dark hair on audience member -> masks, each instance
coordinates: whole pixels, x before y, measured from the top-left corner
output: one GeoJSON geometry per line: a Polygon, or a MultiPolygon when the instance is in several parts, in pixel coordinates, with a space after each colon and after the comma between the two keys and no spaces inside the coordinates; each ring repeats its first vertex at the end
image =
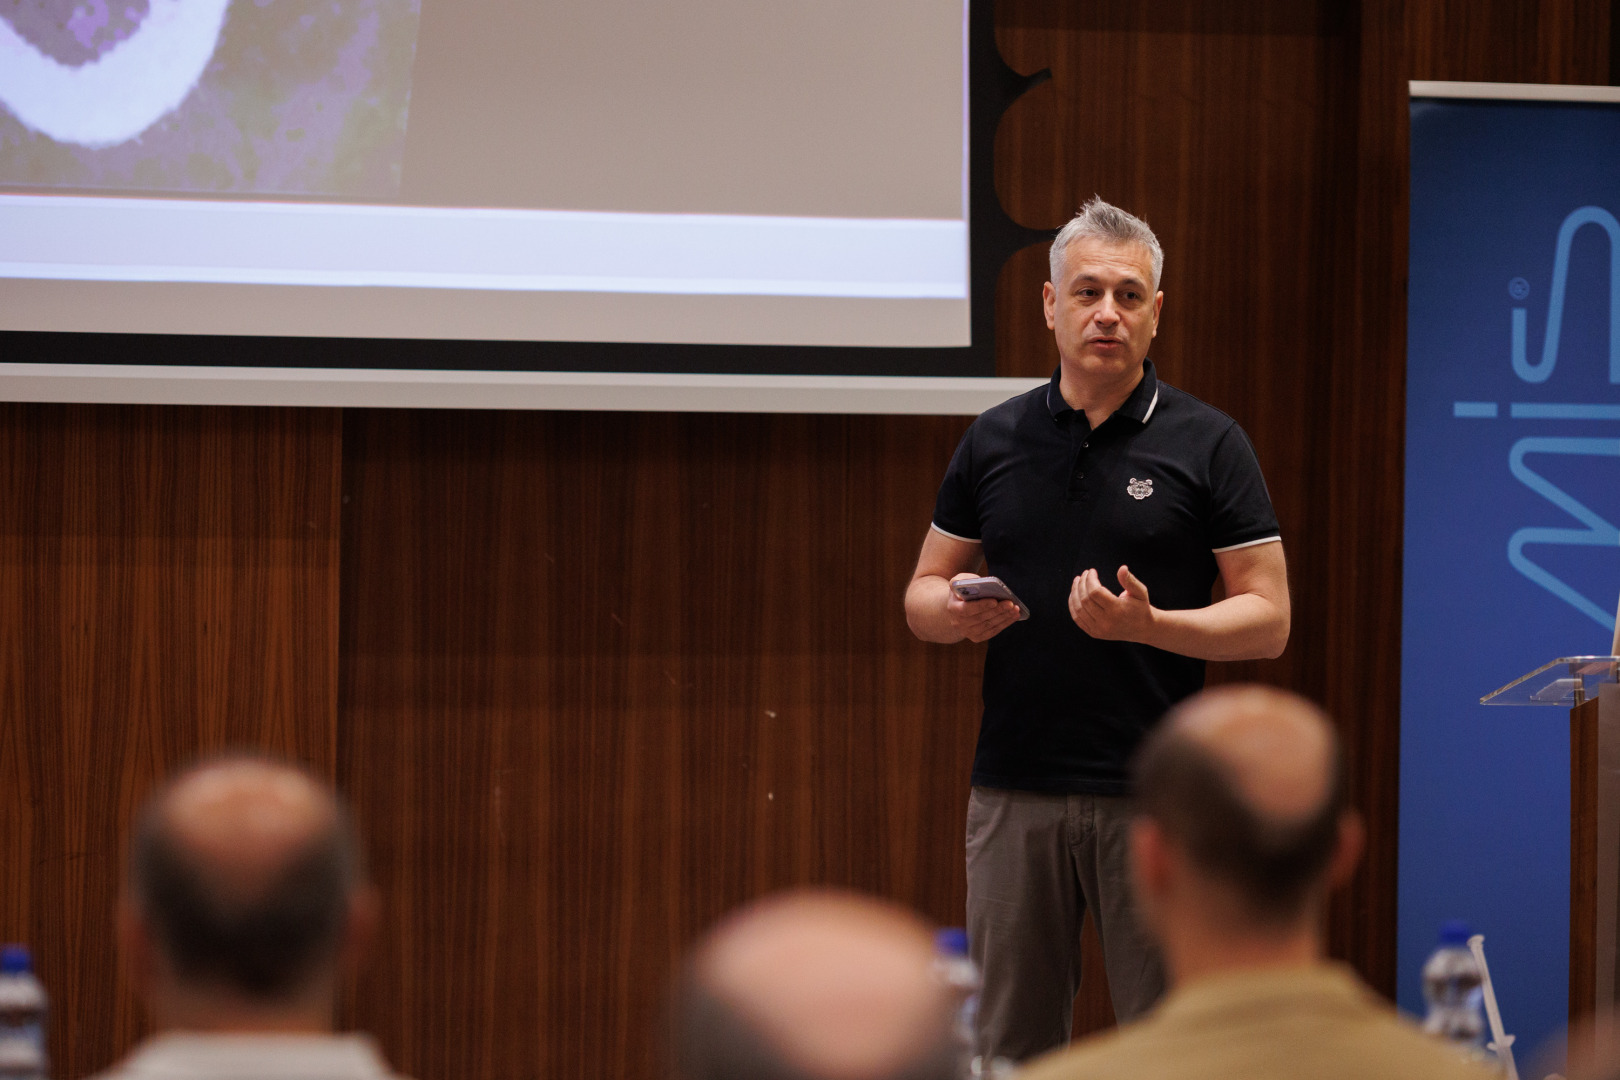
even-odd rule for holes
{"type": "MultiPolygon", "coordinates": [[[[706,988],[689,963],[678,983],[672,1016],[675,1070],[681,1080],[822,1080],[816,1074],[787,1060],[756,1027],[749,1023],[736,1009],[706,988]]],[[[962,1065],[950,1039],[941,1039],[931,1046],[919,1047],[917,1056],[897,1071],[871,1076],[866,1080],[959,1080],[962,1065]]]]}
{"type": "MultiPolygon", "coordinates": [[[[1281,820],[1258,813],[1244,800],[1225,767],[1194,740],[1174,730],[1175,709],[1142,746],[1132,768],[1138,807],[1184,847],[1189,857],[1204,872],[1235,887],[1256,922],[1275,925],[1290,922],[1303,914],[1314,887],[1324,873],[1336,849],[1346,796],[1341,757],[1336,738],[1332,741],[1328,791],[1320,806],[1301,819],[1281,820]]],[[[1317,710],[1301,700],[1297,705],[1317,710]]]]}
{"type": "Polygon", "coordinates": [[[188,983],[222,987],[261,1002],[280,1002],[296,996],[326,967],[334,962],[340,949],[351,896],[363,877],[359,845],[349,816],[339,803],[333,825],[318,834],[263,886],[246,893],[233,888],[171,834],[164,821],[160,797],[152,801],[137,824],[132,847],[131,884],[134,901],[177,976],[188,983]]]}

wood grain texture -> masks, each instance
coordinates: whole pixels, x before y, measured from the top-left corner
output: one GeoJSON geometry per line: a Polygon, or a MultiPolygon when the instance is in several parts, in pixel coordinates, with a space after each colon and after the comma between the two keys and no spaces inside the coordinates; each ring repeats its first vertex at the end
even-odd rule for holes
{"type": "MultiPolygon", "coordinates": [[[[1258,679],[1297,690],[1333,708],[1345,735],[1358,804],[1369,817],[1375,845],[1353,891],[1336,906],[1330,932],[1337,953],[1352,960],[1377,986],[1393,989],[1395,787],[1375,778],[1397,743],[1398,639],[1382,628],[1399,620],[1399,497],[1401,404],[1381,394],[1360,405],[1350,402],[1369,377],[1364,364],[1337,340],[1353,278],[1341,267],[1358,242],[1358,25],[1341,4],[1258,4],[1235,22],[1213,16],[1210,5],[1178,4],[1126,10],[1022,0],[1004,5],[1001,44],[1011,66],[1025,73],[1049,67],[1054,77],[1012,106],[998,135],[998,180],[1010,214],[1025,226],[1055,228],[1094,192],[1147,218],[1166,247],[1165,309],[1152,354],[1163,377],[1238,418],[1256,445],[1285,536],[1295,607],[1293,636],[1286,655],[1275,662],[1211,665],[1211,682],[1258,679]],[[1344,640],[1342,616],[1366,603],[1365,586],[1386,576],[1360,639],[1344,640]],[[1356,518],[1348,502],[1358,481],[1385,503],[1373,518],[1356,518]],[[1332,671],[1361,663],[1379,674],[1335,693],[1332,671]],[[1367,477],[1340,476],[1333,460],[1347,447],[1367,477]],[[1337,558],[1355,558],[1357,589],[1344,590],[1337,558]],[[1373,448],[1354,444],[1361,430],[1377,430],[1386,441],[1373,448]],[[1358,427],[1334,422],[1352,408],[1358,427]]],[[[999,307],[1000,362],[1007,373],[1045,374],[1057,356],[1039,309],[1040,284],[1047,276],[1045,250],[1037,246],[1020,253],[1004,271],[999,307]]],[[[1081,991],[1076,1030],[1104,1027],[1113,1020],[1100,978],[1081,991]]],[[[1380,341],[1382,379],[1400,388],[1402,349],[1380,341]]]]}
{"type": "MultiPolygon", "coordinates": [[[[1254,440],[1283,526],[1295,603],[1293,635],[1287,653],[1277,662],[1211,666],[1211,682],[1255,678],[1289,687],[1325,704],[1338,720],[1346,746],[1353,800],[1367,818],[1371,843],[1358,878],[1330,905],[1329,946],[1388,995],[1394,991],[1404,393],[1408,80],[1413,78],[1600,83],[1608,80],[1609,0],[1570,0],[1540,5],[1433,0],[1208,5],[1188,1],[1133,7],[1064,4],[1055,0],[1001,0],[997,22],[1003,53],[1015,70],[1053,74],[1010,108],[997,136],[997,188],[1011,217],[1029,228],[1056,228],[1094,193],[1149,219],[1166,247],[1165,310],[1153,356],[1165,378],[1237,417],[1254,440]]],[[[998,292],[998,371],[1011,375],[1046,375],[1057,359],[1038,307],[1047,253],[1038,245],[1021,251],[1004,269],[998,292]]],[[[1096,986],[1082,991],[1077,1027],[1083,1030],[1107,1024],[1106,998],[1096,986]]]]}
{"type": "Polygon", "coordinates": [[[932,418],[351,412],[346,432],[340,782],[353,795],[390,908],[381,955],[352,1001],[352,1019],[379,1034],[393,1062],[417,1077],[658,1076],[661,1004],[671,966],[700,930],[737,903],[790,884],[846,885],[898,899],[942,923],[960,924],[964,892],[963,820],[977,717],[979,649],[923,646],[908,634],[900,604],[943,468],[966,421],[932,418]]]}
{"type": "MultiPolygon", "coordinates": [[[[702,927],[731,906],[787,883],[843,883],[900,899],[942,923],[961,922],[963,806],[977,716],[979,649],[920,646],[905,631],[899,599],[962,419],[361,412],[0,406],[0,414],[0,846],[13,873],[0,895],[0,934],[33,942],[56,1001],[56,1075],[75,1078],[109,1063],[142,1030],[137,1008],[117,987],[110,918],[129,815],[156,780],[198,753],[245,744],[308,760],[353,796],[389,906],[377,960],[346,1002],[345,1019],[376,1031],[394,1063],[423,1080],[659,1076],[660,1004],[670,966],[702,927]]],[[[1168,303],[1155,357],[1167,378],[1235,415],[1255,439],[1287,537],[1295,599],[1294,638],[1281,661],[1213,667],[1213,681],[1258,677],[1322,700],[1339,719],[1372,846],[1359,877],[1331,906],[1330,945],[1386,993],[1393,990],[1406,252],[1406,80],[1414,77],[1604,83],[1616,26],[1607,0],[1378,0],[1106,7],[1047,0],[1000,0],[1002,51],[1019,70],[1054,72],[1010,111],[997,140],[997,188],[1010,214],[1027,227],[1053,228],[1095,191],[1147,216],[1166,241],[1168,303]]],[[[1047,375],[1056,361],[1038,306],[1046,251],[1037,245],[1007,264],[997,293],[999,371],[1047,375]]],[[[1081,1032],[1113,1022],[1094,948],[1078,1010],[1081,1032]]]]}
{"type": "Polygon", "coordinates": [[[1397,852],[1400,742],[1400,650],[1405,409],[1407,112],[1407,74],[1400,0],[1366,0],[1360,5],[1350,69],[1354,82],[1343,134],[1353,138],[1335,176],[1344,208],[1326,239],[1333,251],[1321,283],[1336,299],[1326,314],[1331,337],[1322,356],[1324,383],[1295,406],[1309,412],[1314,431],[1306,481],[1314,484],[1309,522],[1313,595],[1304,604],[1309,637],[1299,642],[1313,654],[1311,679],[1298,688],[1320,701],[1338,721],[1346,753],[1350,797],[1365,819],[1370,842],[1351,886],[1331,896],[1328,923],[1329,952],[1353,962],[1373,986],[1393,999],[1399,980],[1415,976],[1396,969],[1397,852]]]}
{"type": "Polygon", "coordinates": [[[1609,82],[1612,0],[1540,0],[1536,4],[1517,0],[1426,0],[1405,5],[1411,79],[1604,85],[1609,82]]]}
{"type": "Polygon", "coordinates": [[[4,405],[0,407],[0,864],[9,868],[0,896],[0,935],[32,944],[41,977],[54,998],[50,1042],[55,1076],[77,1077],[111,1064],[143,1029],[140,1011],[119,981],[112,918],[129,824],[138,805],[161,778],[197,756],[237,748],[264,750],[300,760],[330,777],[335,759],[339,443],[338,415],[327,411],[4,405]]]}
{"type": "Polygon", "coordinates": [[[1597,973],[1598,818],[1600,803],[1599,699],[1594,698],[1571,709],[1570,715],[1571,825],[1570,854],[1569,1015],[1571,1022],[1593,1016],[1597,1006],[1597,973]]]}

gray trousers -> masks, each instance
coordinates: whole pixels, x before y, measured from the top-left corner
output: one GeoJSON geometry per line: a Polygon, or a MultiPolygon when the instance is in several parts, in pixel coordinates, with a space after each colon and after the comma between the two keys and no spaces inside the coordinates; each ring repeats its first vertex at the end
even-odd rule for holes
{"type": "Polygon", "coordinates": [[[1159,953],[1142,928],[1134,910],[1128,861],[1129,807],[1125,798],[1085,795],[1056,795],[973,787],[967,815],[967,927],[972,957],[983,974],[980,1014],[980,1054],[1022,1061],[1069,1042],[1081,971],[1079,943],[1084,913],[1091,910],[1099,934],[1110,994],[1117,1019],[1123,1024],[1147,1011],[1162,996],[1165,980],[1159,953]]]}

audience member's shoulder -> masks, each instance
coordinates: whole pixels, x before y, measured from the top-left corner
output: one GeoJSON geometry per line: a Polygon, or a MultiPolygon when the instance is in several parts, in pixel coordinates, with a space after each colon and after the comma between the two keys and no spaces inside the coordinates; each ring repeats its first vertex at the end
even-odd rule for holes
{"type": "Polygon", "coordinates": [[[1140,1041],[1145,1036],[1152,1041],[1146,1021],[1130,1028],[1093,1036],[1064,1049],[1047,1054],[1029,1063],[1018,1072],[1018,1080],[1107,1080],[1142,1077],[1144,1072],[1140,1041]]]}
{"type": "Polygon", "coordinates": [[[1416,1023],[1386,1006],[1382,1037],[1368,1041],[1368,1074],[1399,1080],[1486,1080],[1500,1075],[1481,1062],[1468,1061],[1453,1047],[1423,1032],[1416,1023]]]}
{"type": "Polygon", "coordinates": [[[1168,1080],[1269,1080],[1273,1077],[1308,1075],[1321,1080],[1484,1080],[1500,1076],[1482,1064],[1463,1060],[1456,1052],[1413,1028],[1401,1031],[1395,1039],[1376,1039],[1366,1047],[1321,1046],[1315,1062],[1309,1049],[1283,1056],[1277,1047],[1190,1047],[1180,1038],[1180,1052],[1157,1046],[1150,1028],[1139,1027],[1090,1039],[1037,1059],[1018,1072],[1019,1080],[1140,1080],[1147,1075],[1168,1080]]]}
{"type": "Polygon", "coordinates": [[[1020,1072],[1020,1080],[1135,1080],[1148,1075],[1167,1080],[1259,1080],[1307,1075],[1323,1080],[1481,1080],[1497,1075],[1484,1065],[1464,1059],[1453,1048],[1424,1034],[1419,1027],[1358,981],[1344,977],[1337,1008],[1316,1006],[1295,1020],[1276,1015],[1258,1022],[1252,1011],[1215,1020],[1207,1015],[1190,1024],[1185,1015],[1167,1020],[1161,1012],[1121,1030],[1087,1039],[1033,1061],[1020,1072]]]}

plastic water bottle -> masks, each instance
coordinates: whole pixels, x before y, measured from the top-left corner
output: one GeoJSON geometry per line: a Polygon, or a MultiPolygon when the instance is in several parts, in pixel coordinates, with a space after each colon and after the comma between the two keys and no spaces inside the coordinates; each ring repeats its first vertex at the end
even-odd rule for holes
{"type": "Polygon", "coordinates": [[[1484,1031],[1482,977],[1474,955],[1466,945],[1472,933],[1467,924],[1459,921],[1442,923],[1438,946],[1425,963],[1422,971],[1423,987],[1427,1010],[1423,1026],[1425,1032],[1447,1040],[1472,1055],[1481,1045],[1484,1031]]]}
{"type": "Polygon", "coordinates": [[[1011,1080],[1017,1067],[1011,1060],[998,1057],[986,1061],[978,1053],[978,1016],[982,978],[979,969],[970,957],[966,931],[961,928],[947,928],[936,932],[936,972],[957,997],[958,1003],[953,1024],[953,1038],[957,1045],[960,1064],[958,1073],[965,1080],[1011,1080]]]}
{"type": "Polygon", "coordinates": [[[946,928],[937,931],[935,939],[935,969],[941,979],[955,996],[957,1002],[952,1031],[962,1063],[960,1073],[964,1078],[978,1074],[977,1044],[979,993],[982,985],[981,974],[970,956],[966,931],[961,928],[946,928]]]}
{"type": "Polygon", "coordinates": [[[0,1080],[44,1080],[48,1073],[45,1028],[48,1002],[44,988],[33,973],[30,950],[24,945],[6,945],[0,952],[0,1080]]]}

